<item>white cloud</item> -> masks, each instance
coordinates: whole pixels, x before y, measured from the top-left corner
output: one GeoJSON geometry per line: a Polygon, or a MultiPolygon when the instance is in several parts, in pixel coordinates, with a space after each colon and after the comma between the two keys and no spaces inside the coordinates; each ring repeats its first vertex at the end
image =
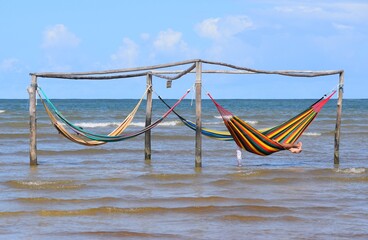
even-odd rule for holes
{"type": "Polygon", "coordinates": [[[17,65],[19,62],[19,60],[15,58],[7,58],[9,59],[5,59],[0,62],[0,71],[13,71],[17,69],[17,65]]]}
{"type": "Polygon", "coordinates": [[[305,14],[320,13],[323,11],[321,7],[315,7],[303,5],[298,5],[296,6],[279,6],[275,7],[275,9],[277,12],[286,13],[293,13],[298,14],[302,13],[305,14]]]}
{"type": "Polygon", "coordinates": [[[253,23],[247,16],[242,15],[238,16],[228,16],[224,18],[211,18],[203,20],[201,23],[197,24],[195,28],[200,36],[208,38],[215,40],[219,40],[225,38],[229,38],[248,29],[255,28],[253,23]]]}
{"type": "Polygon", "coordinates": [[[206,19],[200,23],[196,26],[196,29],[199,35],[203,37],[207,37],[213,39],[219,38],[221,35],[218,29],[218,23],[220,19],[221,18],[208,18],[210,19],[206,19]]]}
{"type": "Polygon", "coordinates": [[[137,44],[132,40],[128,38],[124,38],[123,41],[122,45],[118,48],[117,52],[111,55],[111,59],[113,63],[114,66],[125,67],[130,67],[135,65],[137,58],[138,60],[139,50],[139,45],[137,44]]]}
{"type": "Polygon", "coordinates": [[[150,39],[150,34],[148,33],[141,33],[140,36],[142,40],[146,41],[150,39]]]}
{"type": "MultiPolygon", "coordinates": [[[[246,31],[255,29],[255,25],[250,19],[250,18],[244,15],[234,15],[221,18],[209,18],[204,20],[195,26],[195,30],[196,30],[199,36],[213,40],[203,51],[207,58],[218,60],[238,58],[233,56],[245,55],[249,54],[250,48],[245,42],[242,36],[238,36],[238,34],[246,31]]],[[[241,57],[242,61],[246,58],[241,57]]]]}
{"type": "Polygon", "coordinates": [[[171,29],[169,29],[165,31],[160,31],[156,39],[153,43],[154,47],[158,50],[168,51],[177,49],[178,48],[185,48],[185,43],[182,39],[182,34],[183,33],[174,31],[171,29]]]}
{"type": "Polygon", "coordinates": [[[319,19],[325,19],[333,21],[341,21],[348,22],[352,21],[361,23],[365,24],[368,20],[368,3],[364,3],[344,1],[336,1],[330,2],[324,1],[320,2],[308,1],[287,1],[278,3],[278,6],[274,7],[275,12],[277,12],[273,14],[283,14],[283,16],[288,16],[304,18],[319,19]]]}
{"type": "Polygon", "coordinates": [[[332,24],[335,29],[340,30],[352,30],[353,28],[353,26],[342,24],[336,23],[334,23],[332,24]]]}
{"type": "Polygon", "coordinates": [[[75,47],[79,45],[80,41],[80,40],[75,34],[71,32],[62,24],[57,24],[47,29],[44,33],[42,47],[45,48],[67,47],[75,47]]]}
{"type": "Polygon", "coordinates": [[[325,8],[329,11],[329,15],[331,18],[338,19],[345,22],[348,21],[366,25],[368,20],[368,3],[363,3],[345,2],[341,2],[343,3],[339,3],[328,5],[326,4],[325,8]]]}
{"type": "Polygon", "coordinates": [[[43,40],[41,46],[44,51],[44,55],[46,63],[45,65],[49,71],[69,71],[79,63],[81,55],[77,53],[78,49],[77,48],[81,40],[73,33],[68,30],[67,27],[62,24],[57,24],[46,29],[43,34],[43,40]],[[66,51],[72,49],[74,51],[66,51]]]}

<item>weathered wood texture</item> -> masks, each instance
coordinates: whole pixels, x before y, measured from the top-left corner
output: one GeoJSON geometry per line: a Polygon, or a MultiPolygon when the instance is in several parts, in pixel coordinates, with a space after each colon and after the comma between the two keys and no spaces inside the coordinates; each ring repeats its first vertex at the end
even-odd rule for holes
{"type": "Polygon", "coordinates": [[[202,64],[199,60],[196,64],[196,80],[195,84],[196,96],[195,98],[196,102],[196,131],[195,152],[195,167],[202,167],[202,136],[201,132],[202,126],[202,107],[201,103],[202,103],[201,97],[202,81],[202,64]]]}
{"type": "Polygon", "coordinates": [[[166,68],[184,65],[192,63],[193,64],[201,60],[186,60],[188,61],[175,62],[173,63],[156,65],[139,67],[133,68],[118,69],[112,70],[99,71],[81,72],[59,73],[52,72],[36,73],[31,73],[31,75],[36,75],[37,77],[52,78],[57,78],[57,76],[61,76],[59,77],[62,78],[69,76],[86,75],[99,75],[123,73],[129,72],[146,71],[156,69],[166,68]]]}
{"type": "Polygon", "coordinates": [[[341,126],[342,108],[343,93],[344,77],[344,72],[341,72],[339,76],[339,87],[338,92],[337,111],[336,123],[335,132],[334,153],[334,164],[337,165],[340,163],[340,157],[339,153],[340,139],[341,126]]]}
{"type": "MultiPolygon", "coordinates": [[[[159,77],[164,77],[159,75],[161,71],[155,71],[158,69],[168,68],[190,64],[194,64],[194,67],[197,62],[213,65],[221,66],[237,70],[237,71],[214,70],[210,70],[202,71],[204,73],[224,73],[235,74],[242,70],[244,74],[245,73],[272,74],[289,76],[300,77],[313,77],[340,74],[343,70],[314,71],[308,70],[283,70],[271,71],[248,68],[220,62],[209,61],[200,59],[193,59],[195,60],[190,60],[172,63],[149,66],[130,68],[111,70],[100,71],[82,72],[60,73],[51,72],[37,73],[30,73],[38,77],[49,78],[78,79],[76,80],[90,79],[97,80],[99,79],[104,80],[126,78],[137,77],[146,75],[150,73],[159,77]],[[131,72],[130,74],[118,74],[121,73],[128,73],[131,72]],[[137,73],[131,73],[133,72],[139,72],[137,73]]],[[[179,78],[189,72],[194,73],[197,71],[191,71],[194,69],[193,65],[186,70],[182,71],[174,70],[165,72],[168,74],[183,73],[176,78],[179,78]]],[[[166,78],[168,76],[164,76],[166,78]]]]}
{"type": "MultiPolygon", "coordinates": [[[[150,125],[152,120],[152,76],[151,74],[147,74],[146,80],[147,82],[147,88],[148,88],[146,100],[146,118],[145,125],[146,127],[150,125]]],[[[151,130],[148,130],[145,134],[145,160],[150,161],[151,159],[151,130]]]]}
{"type": "Polygon", "coordinates": [[[30,165],[32,166],[36,166],[37,164],[37,127],[36,120],[37,122],[36,115],[36,96],[37,82],[37,78],[36,76],[32,76],[31,80],[31,84],[28,88],[29,98],[29,112],[30,120],[29,118],[30,128],[30,165]]]}

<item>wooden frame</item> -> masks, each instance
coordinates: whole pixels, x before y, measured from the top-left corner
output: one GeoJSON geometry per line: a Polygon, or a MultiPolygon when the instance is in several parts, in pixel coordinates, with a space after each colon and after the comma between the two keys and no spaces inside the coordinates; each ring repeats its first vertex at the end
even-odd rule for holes
{"type": "MultiPolygon", "coordinates": [[[[142,76],[146,76],[147,87],[149,87],[147,94],[146,117],[146,127],[151,123],[152,111],[152,76],[164,79],[170,82],[176,80],[189,73],[196,73],[195,87],[196,91],[196,117],[195,158],[195,167],[202,168],[202,141],[201,130],[202,124],[201,115],[202,107],[201,102],[202,74],[266,74],[281,75],[295,77],[315,77],[333,75],[339,75],[339,83],[337,107],[337,113],[335,130],[334,149],[334,164],[339,165],[339,152],[341,123],[344,75],[344,70],[313,71],[299,70],[280,70],[274,71],[260,70],[248,68],[220,62],[216,62],[199,59],[190,60],[165,64],[132,68],[119,69],[102,71],[59,73],[46,72],[42,73],[30,73],[31,77],[31,83],[28,89],[29,95],[30,133],[30,166],[37,166],[37,130],[36,107],[37,78],[58,78],[74,80],[107,80],[129,78],[142,76]],[[229,68],[233,70],[202,70],[202,64],[215,65],[229,68]],[[193,64],[185,70],[160,70],[160,69],[193,64]]],[[[151,160],[151,131],[145,132],[145,160],[151,160]]]]}

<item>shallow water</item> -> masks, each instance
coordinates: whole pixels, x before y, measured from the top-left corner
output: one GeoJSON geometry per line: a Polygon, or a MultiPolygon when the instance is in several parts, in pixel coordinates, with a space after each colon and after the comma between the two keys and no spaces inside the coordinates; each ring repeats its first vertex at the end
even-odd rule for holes
{"type": "MultiPolygon", "coordinates": [[[[339,167],[333,165],[333,148],[336,107],[334,99],[327,105],[301,139],[304,149],[300,155],[283,151],[264,158],[243,152],[243,167],[236,166],[235,144],[203,138],[203,169],[194,169],[194,132],[181,124],[173,115],[152,131],[152,161],[144,161],[144,136],[121,142],[91,148],[74,144],[61,137],[51,125],[39,103],[38,108],[38,167],[29,167],[29,149],[28,102],[24,100],[0,100],[0,212],[0,238],[9,239],[245,239],[368,239],[368,207],[367,203],[368,181],[368,154],[362,150],[367,148],[368,124],[368,100],[344,100],[339,167]]],[[[74,122],[92,131],[109,132],[135,104],[135,100],[66,100],[54,100],[55,104],[74,122]]],[[[220,100],[221,104],[259,128],[266,127],[288,118],[313,102],[309,100],[293,100],[294,104],[290,107],[287,100],[220,100]]],[[[209,101],[203,101],[203,122],[206,127],[224,129],[219,115],[209,101]]],[[[178,112],[193,120],[194,108],[187,99],[178,107],[178,112]]],[[[144,124],[144,110],[142,106],[135,119],[131,131],[141,128],[144,124]]],[[[167,110],[155,100],[155,118],[167,110]]]]}

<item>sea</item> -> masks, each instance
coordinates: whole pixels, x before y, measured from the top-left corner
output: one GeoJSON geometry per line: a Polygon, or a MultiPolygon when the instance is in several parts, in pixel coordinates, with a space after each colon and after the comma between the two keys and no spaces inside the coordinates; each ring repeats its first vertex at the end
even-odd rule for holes
{"type": "MultiPolygon", "coordinates": [[[[83,146],[69,141],[59,134],[50,122],[41,103],[37,104],[37,153],[38,167],[29,167],[29,100],[2,100],[0,105],[0,239],[217,239],[368,239],[368,99],[343,99],[342,112],[340,153],[340,165],[334,165],[334,143],[337,108],[337,100],[333,99],[325,106],[314,121],[299,139],[303,144],[303,151],[298,155],[285,150],[263,157],[242,151],[242,165],[238,166],[236,158],[236,144],[232,141],[220,141],[202,137],[202,168],[195,168],[195,132],[184,125],[173,113],[152,130],[152,160],[144,160],[144,134],[128,140],[92,147],[83,146]]],[[[55,106],[71,122],[91,132],[106,134],[116,127],[130,112],[137,103],[137,99],[66,99],[51,99],[55,106]]],[[[256,128],[265,128],[281,123],[307,108],[315,99],[260,100],[240,99],[218,99],[218,103],[256,128]]],[[[221,118],[211,100],[205,99],[202,103],[202,123],[204,127],[220,130],[226,130],[221,118]]],[[[146,101],[143,101],[131,124],[124,132],[130,133],[144,129],[146,101]]],[[[190,99],[184,99],[175,110],[188,120],[195,121],[195,103],[190,99]]],[[[168,109],[159,99],[153,99],[153,120],[160,118],[168,109]]],[[[177,101],[169,98],[168,103],[172,105],[177,101]]]]}

